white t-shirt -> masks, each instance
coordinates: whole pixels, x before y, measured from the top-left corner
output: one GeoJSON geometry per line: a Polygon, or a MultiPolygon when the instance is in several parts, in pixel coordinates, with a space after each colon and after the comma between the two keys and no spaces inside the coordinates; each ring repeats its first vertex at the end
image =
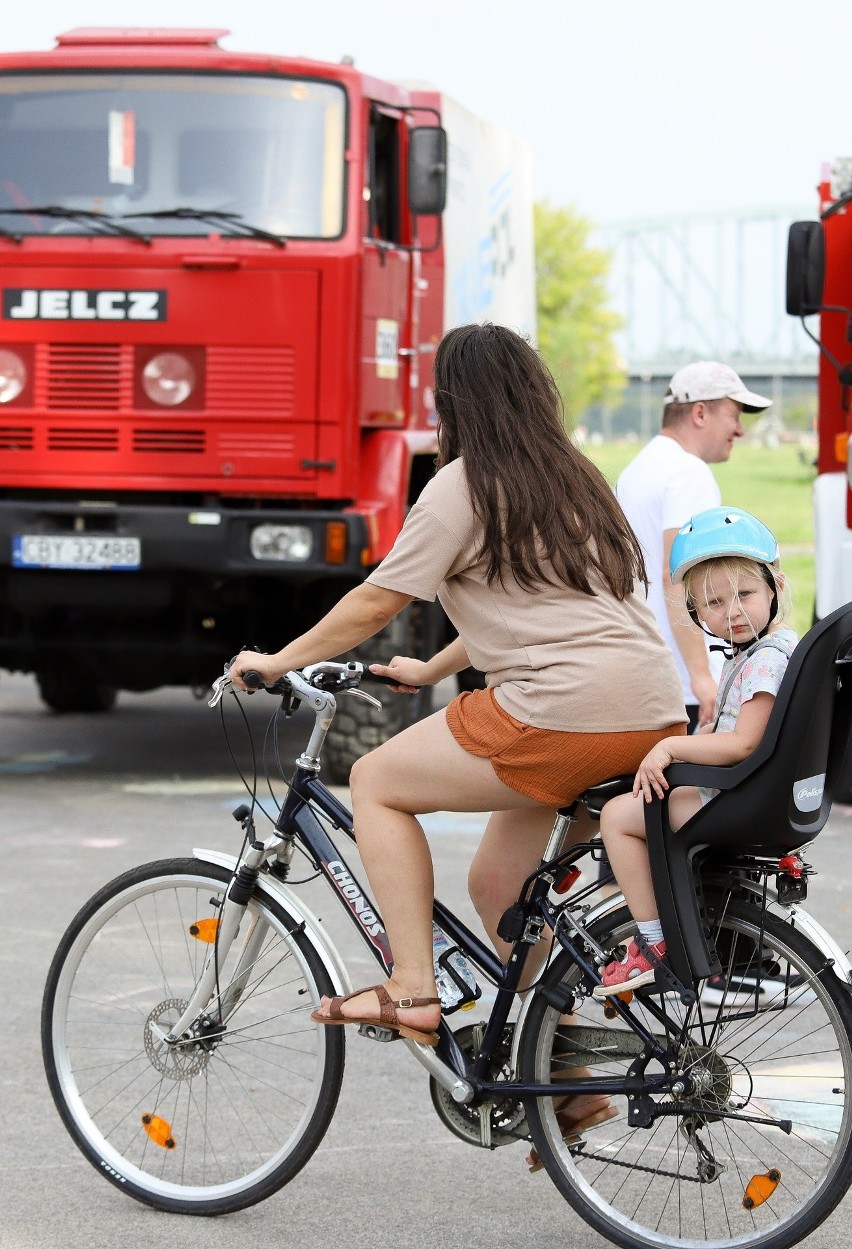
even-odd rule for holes
{"type": "Polygon", "coordinates": [[[621,472],[616,485],[616,495],[643,549],[649,580],[648,600],[664,638],[673,651],[682,683],[685,705],[696,705],[698,701],[690,686],[688,672],[672,632],[664,596],[666,581],[663,568],[663,534],[665,530],[678,528],[696,513],[721,505],[721,492],[709,466],[697,456],[687,451],[673,438],[666,435],[656,435],[621,472]]]}

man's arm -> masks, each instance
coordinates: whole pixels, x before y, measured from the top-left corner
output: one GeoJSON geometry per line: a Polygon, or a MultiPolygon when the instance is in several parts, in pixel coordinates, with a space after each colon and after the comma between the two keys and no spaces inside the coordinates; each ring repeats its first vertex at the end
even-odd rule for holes
{"type": "Polygon", "coordinates": [[[699,725],[707,724],[713,721],[717,685],[710,671],[704,634],[692,621],[686,609],[682,586],[672,584],[669,572],[669,559],[672,545],[678,530],[673,528],[663,531],[663,570],[665,602],[673,637],[688,671],[691,686],[699,705],[699,725]]]}

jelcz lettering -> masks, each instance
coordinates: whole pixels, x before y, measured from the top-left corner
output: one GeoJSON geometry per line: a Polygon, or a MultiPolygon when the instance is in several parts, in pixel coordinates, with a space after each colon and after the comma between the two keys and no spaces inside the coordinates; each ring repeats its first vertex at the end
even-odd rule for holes
{"type": "Polygon", "coordinates": [[[48,288],[3,288],[2,315],[4,320],[139,321],[167,321],[167,290],[119,290],[48,288]]]}

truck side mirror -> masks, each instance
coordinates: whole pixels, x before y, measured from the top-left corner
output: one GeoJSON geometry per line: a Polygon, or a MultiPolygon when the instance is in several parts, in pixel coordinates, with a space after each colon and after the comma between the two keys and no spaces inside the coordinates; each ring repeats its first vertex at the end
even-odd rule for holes
{"type": "Polygon", "coordinates": [[[786,280],[786,310],[789,315],[803,317],[817,312],[822,305],[825,270],[825,246],[823,225],[817,221],[799,221],[789,226],[786,280]]]}
{"type": "Polygon", "coordinates": [[[440,215],[445,208],[447,189],[447,133],[442,127],[415,127],[410,130],[408,138],[408,161],[407,178],[409,207],[412,213],[424,215],[440,215]]]}

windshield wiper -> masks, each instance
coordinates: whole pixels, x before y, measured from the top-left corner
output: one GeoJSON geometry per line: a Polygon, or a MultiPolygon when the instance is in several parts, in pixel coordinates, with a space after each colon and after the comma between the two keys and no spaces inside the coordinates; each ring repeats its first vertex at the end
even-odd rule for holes
{"type": "Polygon", "coordinates": [[[226,228],[233,232],[241,232],[243,236],[269,241],[280,247],[286,246],[287,241],[286,237],[265,230],[244,221],[241,213],[213,210],[206,210],[188,206],[182,206],[171,209],[165,209],[146,212],[137,212],[123,215],[125,219],[133,219],[142,217],[152,219],[170,219],[203,221],[226,228]]]}
{"type": "Polygon", "coordinates": [[[122,224],[110,215],[99,211],[65,207],[60,205],[48,205],[26,207],[0,208],[0,215],[13,215],[65,219],[88,223],[101,227],[100,234],[125,237],[150,245],[151,239],[133,228],[122,224]]]}

